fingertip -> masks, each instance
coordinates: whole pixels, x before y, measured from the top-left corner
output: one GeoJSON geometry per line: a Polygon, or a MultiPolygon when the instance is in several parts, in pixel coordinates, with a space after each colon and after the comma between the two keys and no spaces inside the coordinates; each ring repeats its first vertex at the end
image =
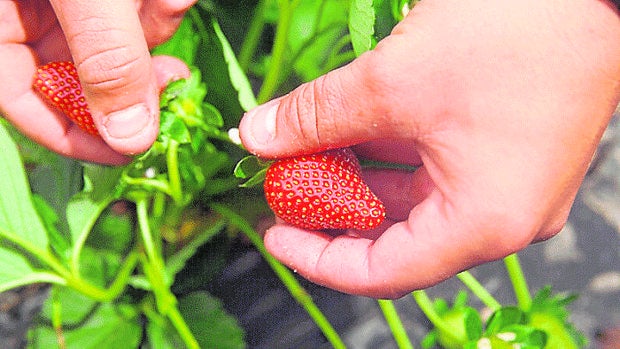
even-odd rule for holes
{"type": "Polygon", "coordinates": [[[98,129],[102,137],[111,148],[120,153],[128,155],[133,155],[141,153],[149,149],[157,137],[159,120],[159,110],[149,106],[145,103],[139,103],[122,110],[111,112],[103,117],[98,129]]]}
{"type": "Polygon", "coordinates": [[[280,99],[275,99],[257,107],[245,113],[239,125],[240,137],[243,145],[249,151],[262,157],[274,157],[273,143],[276,139],[277,131],[277,115],[280,105],[280,99]]]}
{"type": "Polygon", "coordinates": [[[171,82],[181,79],[184,79],[190,77],[191,73],[187,65],[181,60],[172,56],[162,55],[152,56],[152,65],[160,92],[171,82]]]}

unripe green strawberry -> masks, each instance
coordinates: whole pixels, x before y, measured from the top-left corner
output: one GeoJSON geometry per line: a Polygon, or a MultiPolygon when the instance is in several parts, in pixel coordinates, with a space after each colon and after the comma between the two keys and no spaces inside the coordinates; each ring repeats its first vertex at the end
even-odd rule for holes
{"type": "Polygon", "coordinates": [[[82,129],[95,136],[99,136],[99,134],[93,120],[82,92],[82,89],[74,63],[67,61],[49,63],[38,68],[34,78],[33,87],[38,91],[54,106],[60,110],[82,129]]]}
{"type": "Polygon", "coordinates": [[[276,215],[288,223],[302,228],[314,230],[329,229],[350,229],[365,230],[377,227],[385,218],[385,207],[362,180],[360,164],[352,151],[346,148],[319,153],[277,160],[267,169],[264,185],[265,194],[267,202],[276,215]]]}

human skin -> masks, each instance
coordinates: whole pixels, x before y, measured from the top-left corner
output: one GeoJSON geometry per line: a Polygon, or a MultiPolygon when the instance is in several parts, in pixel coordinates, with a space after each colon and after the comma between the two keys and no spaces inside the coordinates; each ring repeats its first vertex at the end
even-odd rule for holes
{"type": "Polygon", "coordinates": [[[419,166],[416,171],[368,169],[363,174],[370,187],[386,203],[388,219],[379,229],[369,232],[350,231],[338,234],[300,229],[280,222],[266,231],[265,244],[274,256],[309,280],[346,293],[394,299],[416,289],[428,287],[478,264],[500,259],[537,241],[546,240],[557,234],[565,223],[576,194],[602,134],[620,99],[620,16],[611,2],[592,0],[559,1],[436,0],[420,2],[394,30],[392,34],[350,64],[295,89],[291,93],[248,112],[240,122],[240,135],[245,148],[261,157],[274,158],[315,152],[329,148],[352,147],[362,157],[419,166]]]}
{"type": "Polygon", "coordinates": [[[42,145],[65,156],[106,164],[122,164],[130,160],[129,155],[138,154],[148,149],[157,136],[159,121],[158,97],[160,90],[170,80],[188,76],[188,68],[179,60],[168,57],[150,57],[149,48],[164,41],[174,33],[185,12],[196,0],[160,0],[86,1],[64,0],[41,1],[35,0],[0,1],[0,91],[0,114],[4,116],[23,133],[42,145]],[[31,87],[37,65],[60,60],[72,60],[76,65],[90,111],[102,138],[89,135],[44,101],[31,87]]]}

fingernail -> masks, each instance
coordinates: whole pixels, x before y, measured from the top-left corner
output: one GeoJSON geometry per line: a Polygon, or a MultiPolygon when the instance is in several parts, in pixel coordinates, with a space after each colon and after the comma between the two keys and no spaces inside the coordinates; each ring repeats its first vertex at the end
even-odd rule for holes
{"type": "Polygon", "coordinates": [[[102,126],[105,128],[105,132],[112,138],[121,139],[130,138],[136,135],[145,129],[153,119],[153,116],[145,104],[141,103],[122,110],[111,113],[107,115],[103,118],[102,126]]]}
{"type": "Polygon", "coordinates": [[[266,145],[275,139],[276,131],[276,116],[279,105],[279,100],[273,100],[250,111],[247,116],[250,118],[251,136],[257,144],[266,145]]]}

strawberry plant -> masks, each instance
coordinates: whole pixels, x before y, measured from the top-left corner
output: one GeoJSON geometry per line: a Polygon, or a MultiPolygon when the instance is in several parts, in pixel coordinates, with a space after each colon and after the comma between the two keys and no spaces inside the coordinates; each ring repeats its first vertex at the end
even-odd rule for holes
{"type": "MultiPolygon", "coordinates": [[[[255,227],[259,218],[272,210],[285,221],[311,229],[373,228],[380,224],[385,214],[383,205],[360,179],[360,164],[349,149],[269,162],[248,155],[235,138],[235,129],[244,111],[287,91],[300,82],[318,77],[374,47],[416,2],[399,0],[277,1],[263,0],[243,6],[224,1],[201,1],[189,11],[174,37],[152,53],[175,55],[192,67],[191,77],[171,83],[160,96],[161,121],[159,137],[150,149],[123,167],[107,167],[70,160],[50,152],[24,138],[6,122],[0,122],[0,236],[0,291],[34,283],[51,284],[48,300],[28,333],[29,348],[179,348],[245,348],[243,330],[217,299],[201,288],[226,260],[226,248],[240,233],[253,243],[296,301],[303,307],[334,348],[345,348],[344,342],[292,272],[268,254],[255,227]],[[186,273],[190,260],[208,260],[208,271],[186,273]]],[[[425,291],[414,291],[413,296],[434,327],[421,342],[422,347],[467,348],[583,348],[585,340],[569,322],[567,306],[573,298],[554,295],[545,287],[532,298],[515,254],[504,261],[516,293],[517,305],[501,305],[466,271],[457,276],[494,314],[488,319],[468,304],[468,293],[459,293],[451,304],[441,299],[431,300],[425,291]]],[[[40,68],[32,84],[53,104],[77,124],[96,136],[72,63],[52,62],[40,68]]],[[[391,300],[377,301],[400,348],[414,347],[391,300]]]]}

